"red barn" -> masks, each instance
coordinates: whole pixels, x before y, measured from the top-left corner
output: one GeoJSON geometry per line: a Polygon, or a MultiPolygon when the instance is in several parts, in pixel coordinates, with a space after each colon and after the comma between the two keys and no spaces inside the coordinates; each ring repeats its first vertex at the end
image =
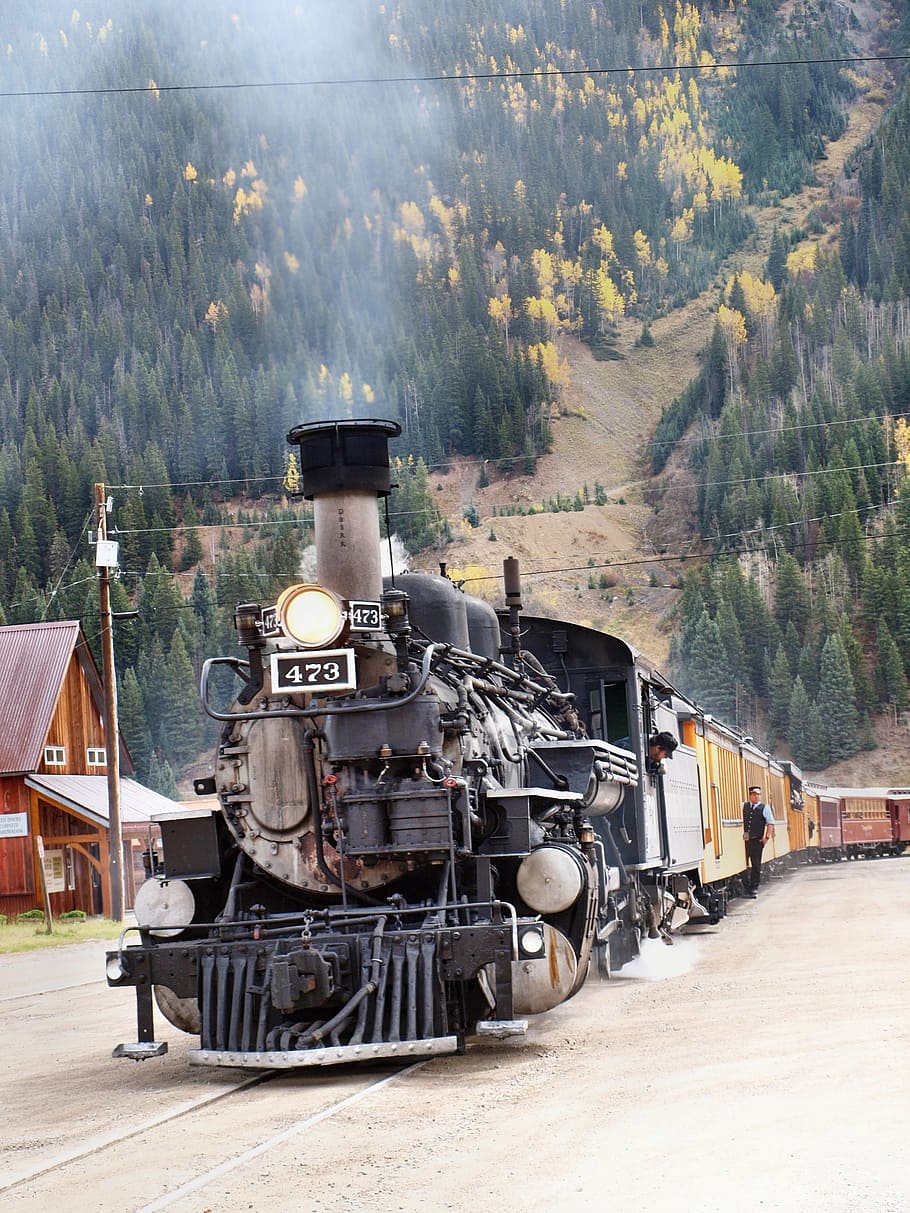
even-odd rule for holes
{"type": "MultiPolygon", "coordinates": [[[[100,675],[79,622],[66,621],[0,627],[0,912],[9,917],[43,905],[39,862],[43,864],[53,914],[75,909],[110,915],[111,901],[106,739],[103,724],[103,689],[100,675]]],[[[143,852],[155,847],[159,829],[150,820],[153,813],[177,807],[173,802],[126,778],[121,782],[121,815],[123,824],[125,905],[132,905],[136,887],[145,876],[143,852]]],[[[132,774],[132,761],[121,740],[121,770],[132,774]]]]}

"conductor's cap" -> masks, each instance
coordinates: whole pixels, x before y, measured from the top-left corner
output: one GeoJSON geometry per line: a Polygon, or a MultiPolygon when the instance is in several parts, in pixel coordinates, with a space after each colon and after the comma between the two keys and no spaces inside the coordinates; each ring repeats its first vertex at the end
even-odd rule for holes
{"type": "Polygon", "coordinates": [[[756,793],[760,794],[762,789],[758,786],[753,786],[748,789],[749,793],[756,793]]]}

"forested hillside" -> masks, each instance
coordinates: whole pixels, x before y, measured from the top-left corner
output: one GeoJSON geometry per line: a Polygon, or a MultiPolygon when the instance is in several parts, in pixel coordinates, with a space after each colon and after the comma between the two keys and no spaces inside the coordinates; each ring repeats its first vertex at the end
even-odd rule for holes
{"type": "MultiPolygon", "coordinates": [[[[93,484],[105,483],[113,505],[107,526],[122,548],[114,609],[139,606],[138,621],[117,626],[122,724],[143,779],[166,792],[205,739],[194,687],[202,658],[234,645],[229,612],[239,599],[267,600],[297,575],[306,531],[293,525],[303,510],[285,492],[288,428],[303,421],[340,414],[394,416],[403,421],[393,522],[412,551],[447,536],[426,472],[458,456],[483,456],[498,475],[532,471],[572,393],[560,338],[572,333],[603,358],[617,357],[616,324],[635,322],[646,342],[654,319],[720,282],[717,329],[700,378],[667,411],[655,439],[655,473],[668,457],[687,459],[702,483],[691,531],[712,541],[719,557],[686,585],[679,618],[678,678],[723,716],[796,743],[796,722],[822,703],[826,644],[854,706],[838,735],[820,735],[800,757],[822,766],[880,708],[906,709],[910,630],[906,525],[901,525],[893,420],[906,411],[907,221],[902,107],[856,165],[856,204],[843,216],[842,241],[810,264],[800,252],[801,232],[781,230],[761,277],[722,268],[755,235],[749,205],[801,188],[865,82],[861,62],[848,63],[856,18],[850,5],[663,4],[642,0],[571,6],[549,0],[376,4],[157,4],[67,6],[47,0],[5,18],[0,109],[0,605],[6,622],[77,616],[96,640],[97,595],[91,549],[93,484]],[[774,679],[791,681],[786,716],[765,713],[774,679]],[[711,645],[725,677],[707,677],[711,645]]],[[[899,36],[903,6],[882,8],[881,47],[899,36]]]]}

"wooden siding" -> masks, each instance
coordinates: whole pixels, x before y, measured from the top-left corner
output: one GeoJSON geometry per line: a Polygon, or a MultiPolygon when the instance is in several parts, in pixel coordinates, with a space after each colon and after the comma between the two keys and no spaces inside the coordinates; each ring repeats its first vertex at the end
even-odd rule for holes
{"type": "MultiPolygon", "coordinates": [[[[33,875],[31,857],[31,837],[0,837],[0,912],[9,914],[6,903],[8,897],[33,899],[33,875]]],[[[0,812],[7,814],[27,814],[29,807],[28,793],[20,776],[0,777],[0,812]]],[[[16,913],[32,907],[34,901],[29,899],[29,904],[16,909],[16,913]]]]}
{"type": "Polygon", "coordinates": [[[65,748],[66,761],[63,767],[45,764],[43,752],[36,773],[43,774],[65,773],[72,774],[104,774],[107,766],[89,768],[87,760],[88,747],[105,748],[106,744],[102,720],[78,661],[74,656],[70,660],[44,745],[65,748]]]}

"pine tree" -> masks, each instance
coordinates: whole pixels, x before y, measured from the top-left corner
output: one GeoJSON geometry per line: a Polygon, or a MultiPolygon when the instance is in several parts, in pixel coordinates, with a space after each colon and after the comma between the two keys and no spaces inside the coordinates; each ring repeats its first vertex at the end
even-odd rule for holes
{"type": "Polygon", "coordinates": [[[786,248],[778,227],[774,227],[769,247],[769,253],[766,265],[766,271],[768,280],[778,293],[782,289],[787,277],[786,248]]]}
{"type": "Polygon", "coordinates": [[[798,763],[804,764],[808,756],[806,745],[806,736],[810,705],[810,701],[801,679],[797,676],[793,681],[789,704],[787,742],[798,763]]]}
{"type": "Polygon", "coordinates": [[[179,797],[179,791],[172,767],[159,751],[155,751],[151,756],[147,780],[147,786],[161,795],[176,801],[179,797]]]}
{"type": "Polygon", "coordinates": [[[164,753],[179,767],[197,756],[201,746],[203,734],[203,720],[196,687],[196,677],[180,630],[175,633],[163,667],[159,672],[159,693],[163,715],[161,732],[164,753]]]}
{"type": "Polygon", "coordinates": [[[151,752],[140,688],[134,668],[129,667],[119,681],[118,696],[118,715],[121,732],[133,761],[139,782],[146,782],[149,772],[151,752]]]}
{"type": "Polygon", "coordinates": [[[775,738],[786,738],[788,733],[790,702],[793,681],[789,664],[783,645],[778,645],[770,677],[768,701],[769,705],[768,714],[770,727],[775,738]]]}
{"type": "Polygon", "coordinates": [[[827,639],[821,652],[819,686],[817,701],[824,724],[827,753],[833,757],[844,758],[852,756],[859,747],[857,735],[858,723],[854,685],[847,656],[839,636],[835,633],[827,639]]]}
{"type": "Polygon", "coordinates": [[[734,676],[729,665],[729,657],[716,622],[704,611],[696,627],[688,666],[695,680],[693,695],[705,709],[725,722],[734,723],[736,712],[736,693],[734,676]]]}
{"type": "Polygon", "coordinates": [[[832,760],[840,755],[833,754],[829,747],[829,742],[824,711],[820,705],[814,703],[808,711],[803,742],[804,752],[801,762],[813,769],[822,770],[829,765],[832,760]]]}
{"type": "Polygon", "coordinates": [[[874,674],[874,679],[877,693],[880,702],[891,705],[896,712],[904,712],[910,702],[907,679],[899,651],[886,623],[881,621],[878,628],[874,674]]]}

